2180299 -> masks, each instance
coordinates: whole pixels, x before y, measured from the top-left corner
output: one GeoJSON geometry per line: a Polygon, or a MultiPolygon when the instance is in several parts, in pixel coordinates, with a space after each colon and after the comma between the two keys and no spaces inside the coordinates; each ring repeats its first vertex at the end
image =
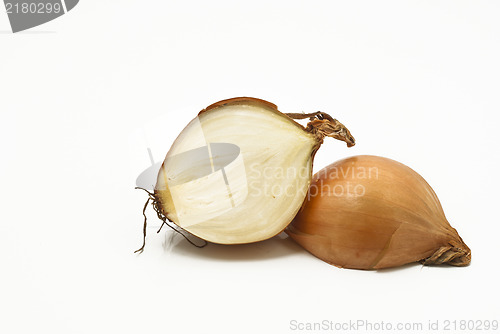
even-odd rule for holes
{"type": "Polygon", "coordinates": [[[11,3],[7,2],[5,5],[7,14],[20,14],[18,13],[25,14],[44,14],[59,13],[63,10],[61,4],[57,3],[54,4],[50,3],[11,3]]]}
{"type": "Polygon", "coordinates": [[[473,331],[484,330],[486,331],[491,330],[499,330],[499,324],[497,320],[451,320],[445,320],[444,323],[443,330],[458,331],[456,330],[465,331],[470,331],[475,330],[473,331]]]}

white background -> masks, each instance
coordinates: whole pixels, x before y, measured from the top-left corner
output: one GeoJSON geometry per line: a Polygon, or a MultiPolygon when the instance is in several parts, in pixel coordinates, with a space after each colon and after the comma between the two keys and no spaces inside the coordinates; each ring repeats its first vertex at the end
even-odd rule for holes
{"type": "Polygon", "coordinates": [[[0,140],[1,149],[0,302],[0,333],[293,333],[289,321],[312,322],[323,321],[424,322],[424,329],[429,320],[500,320],[498,253],[499,228],[498,201],[500,82],[500,3],[495,1],[161,1],[84,1],[60,19],[18,34],[11,34],[6,13],[0,13],[0,140]],[[197,112],[215,101],[236,96],[253,96],[272,101],[284,112],[325,110],[348,126],[358,143],[350,150],[342,143],[328,138],[316,157],[315,171],[343,157],[360,154],[375,154],[399,160],[419,172],[435,188],[448,218],[472,250],[472,265],[467,268],[407,266],[392,270],[366,271],[339,269],[317,260],[284,236],[254,244],[238,246],[210,245],[200,251],[165,229],[156,235],[154,212],[148,211],[152,223],[145,252],[139,256],[132,253],[141,243],[142,215],[145,193],[133,189],[137,175],[151,164],[145,148],[150,147],[156,160],[161,161],[176,136],[197,112]]]}

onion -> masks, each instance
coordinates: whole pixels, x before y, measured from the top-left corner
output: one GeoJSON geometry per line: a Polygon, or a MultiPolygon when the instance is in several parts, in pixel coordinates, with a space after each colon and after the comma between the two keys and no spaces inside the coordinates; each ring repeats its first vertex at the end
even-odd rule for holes
{"type": "Polygon", "coordinates": [[[340,267],[360,269],[376,269],[399,266],[408,263],[419,261],[426,265],[440,264],[445,263],[456,266],[465,266],[471,262],[471,251],[447,220],[436,194],[423,178],[409,167],[390,159],[374,156],[355,156],[334,163],[319,171],[313,178],[308,195],[300,211],[285,232],[313,255],[329,263],[340,267]]]}
{"type": "Polygon", "coordinates": [[[292,220],[302,204],[307,193],[312,175],[313,158],[326,135],[346,142],[348,146],[353,146],[355,142],[349,131],[340,122],[321,112],[309,114],[282,114],[274,104],[258,99],[245,97],[226,100],[215,103],[200,112],[179,135],[168,152],[159,172],[154,192],[149,195],[158,216],[165,223],[172,222],[182,229],[206,241],[223,244],[238,244],[254,242],[267,239],[281,232],[292,220]],[[306,128],[291,119],[311,118],[306,128]]]}

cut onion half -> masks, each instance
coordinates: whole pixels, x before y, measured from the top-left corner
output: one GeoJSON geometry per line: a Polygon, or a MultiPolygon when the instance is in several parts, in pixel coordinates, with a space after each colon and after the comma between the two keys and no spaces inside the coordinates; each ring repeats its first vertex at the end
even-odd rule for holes
{"type": "Polygon", "coordinates": [[[203,110],[182,131],[171,147],[160,169],[152,200],[159,217],[166,223],[172,222],[180,228],[206,241],[221,244],[242,244],[265,240],[283,231],[295,216],[303,203],[311,181],[314,155],[327,135],[346,142],[348,146],[353,146],[355,141],[345,126],[325,113],[318,112],[309,114],[285,114],[280,112],[274,104],[257,98],[242,97],[217,102],[203,110]],[[310,118],[310,122],[304,127],[292,119],[310,118]]]}

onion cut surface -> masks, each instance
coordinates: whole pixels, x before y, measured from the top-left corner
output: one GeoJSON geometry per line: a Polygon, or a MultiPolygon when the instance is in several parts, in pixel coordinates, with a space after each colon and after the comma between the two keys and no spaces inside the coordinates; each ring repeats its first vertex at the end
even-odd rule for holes
{"type": "Polygon", "coordinates": [[[204,240],[222,244],[237,244],[254,242],[267,239],[281,232],[292,220],[300,208],[307,193],[312,175],[313,158],[325,135],[346,141],[350,147],[354,144],[354,140],[347,129],[338,121],[318,116],[305,128],[290,117],[278,111],[275,105],[266,101],[252,98],[236,98],[215,103],[204,110],[186,126],[172,145],[160,169],[154,193],[158,208],[165,217],[183,229],[204,240]]]}

